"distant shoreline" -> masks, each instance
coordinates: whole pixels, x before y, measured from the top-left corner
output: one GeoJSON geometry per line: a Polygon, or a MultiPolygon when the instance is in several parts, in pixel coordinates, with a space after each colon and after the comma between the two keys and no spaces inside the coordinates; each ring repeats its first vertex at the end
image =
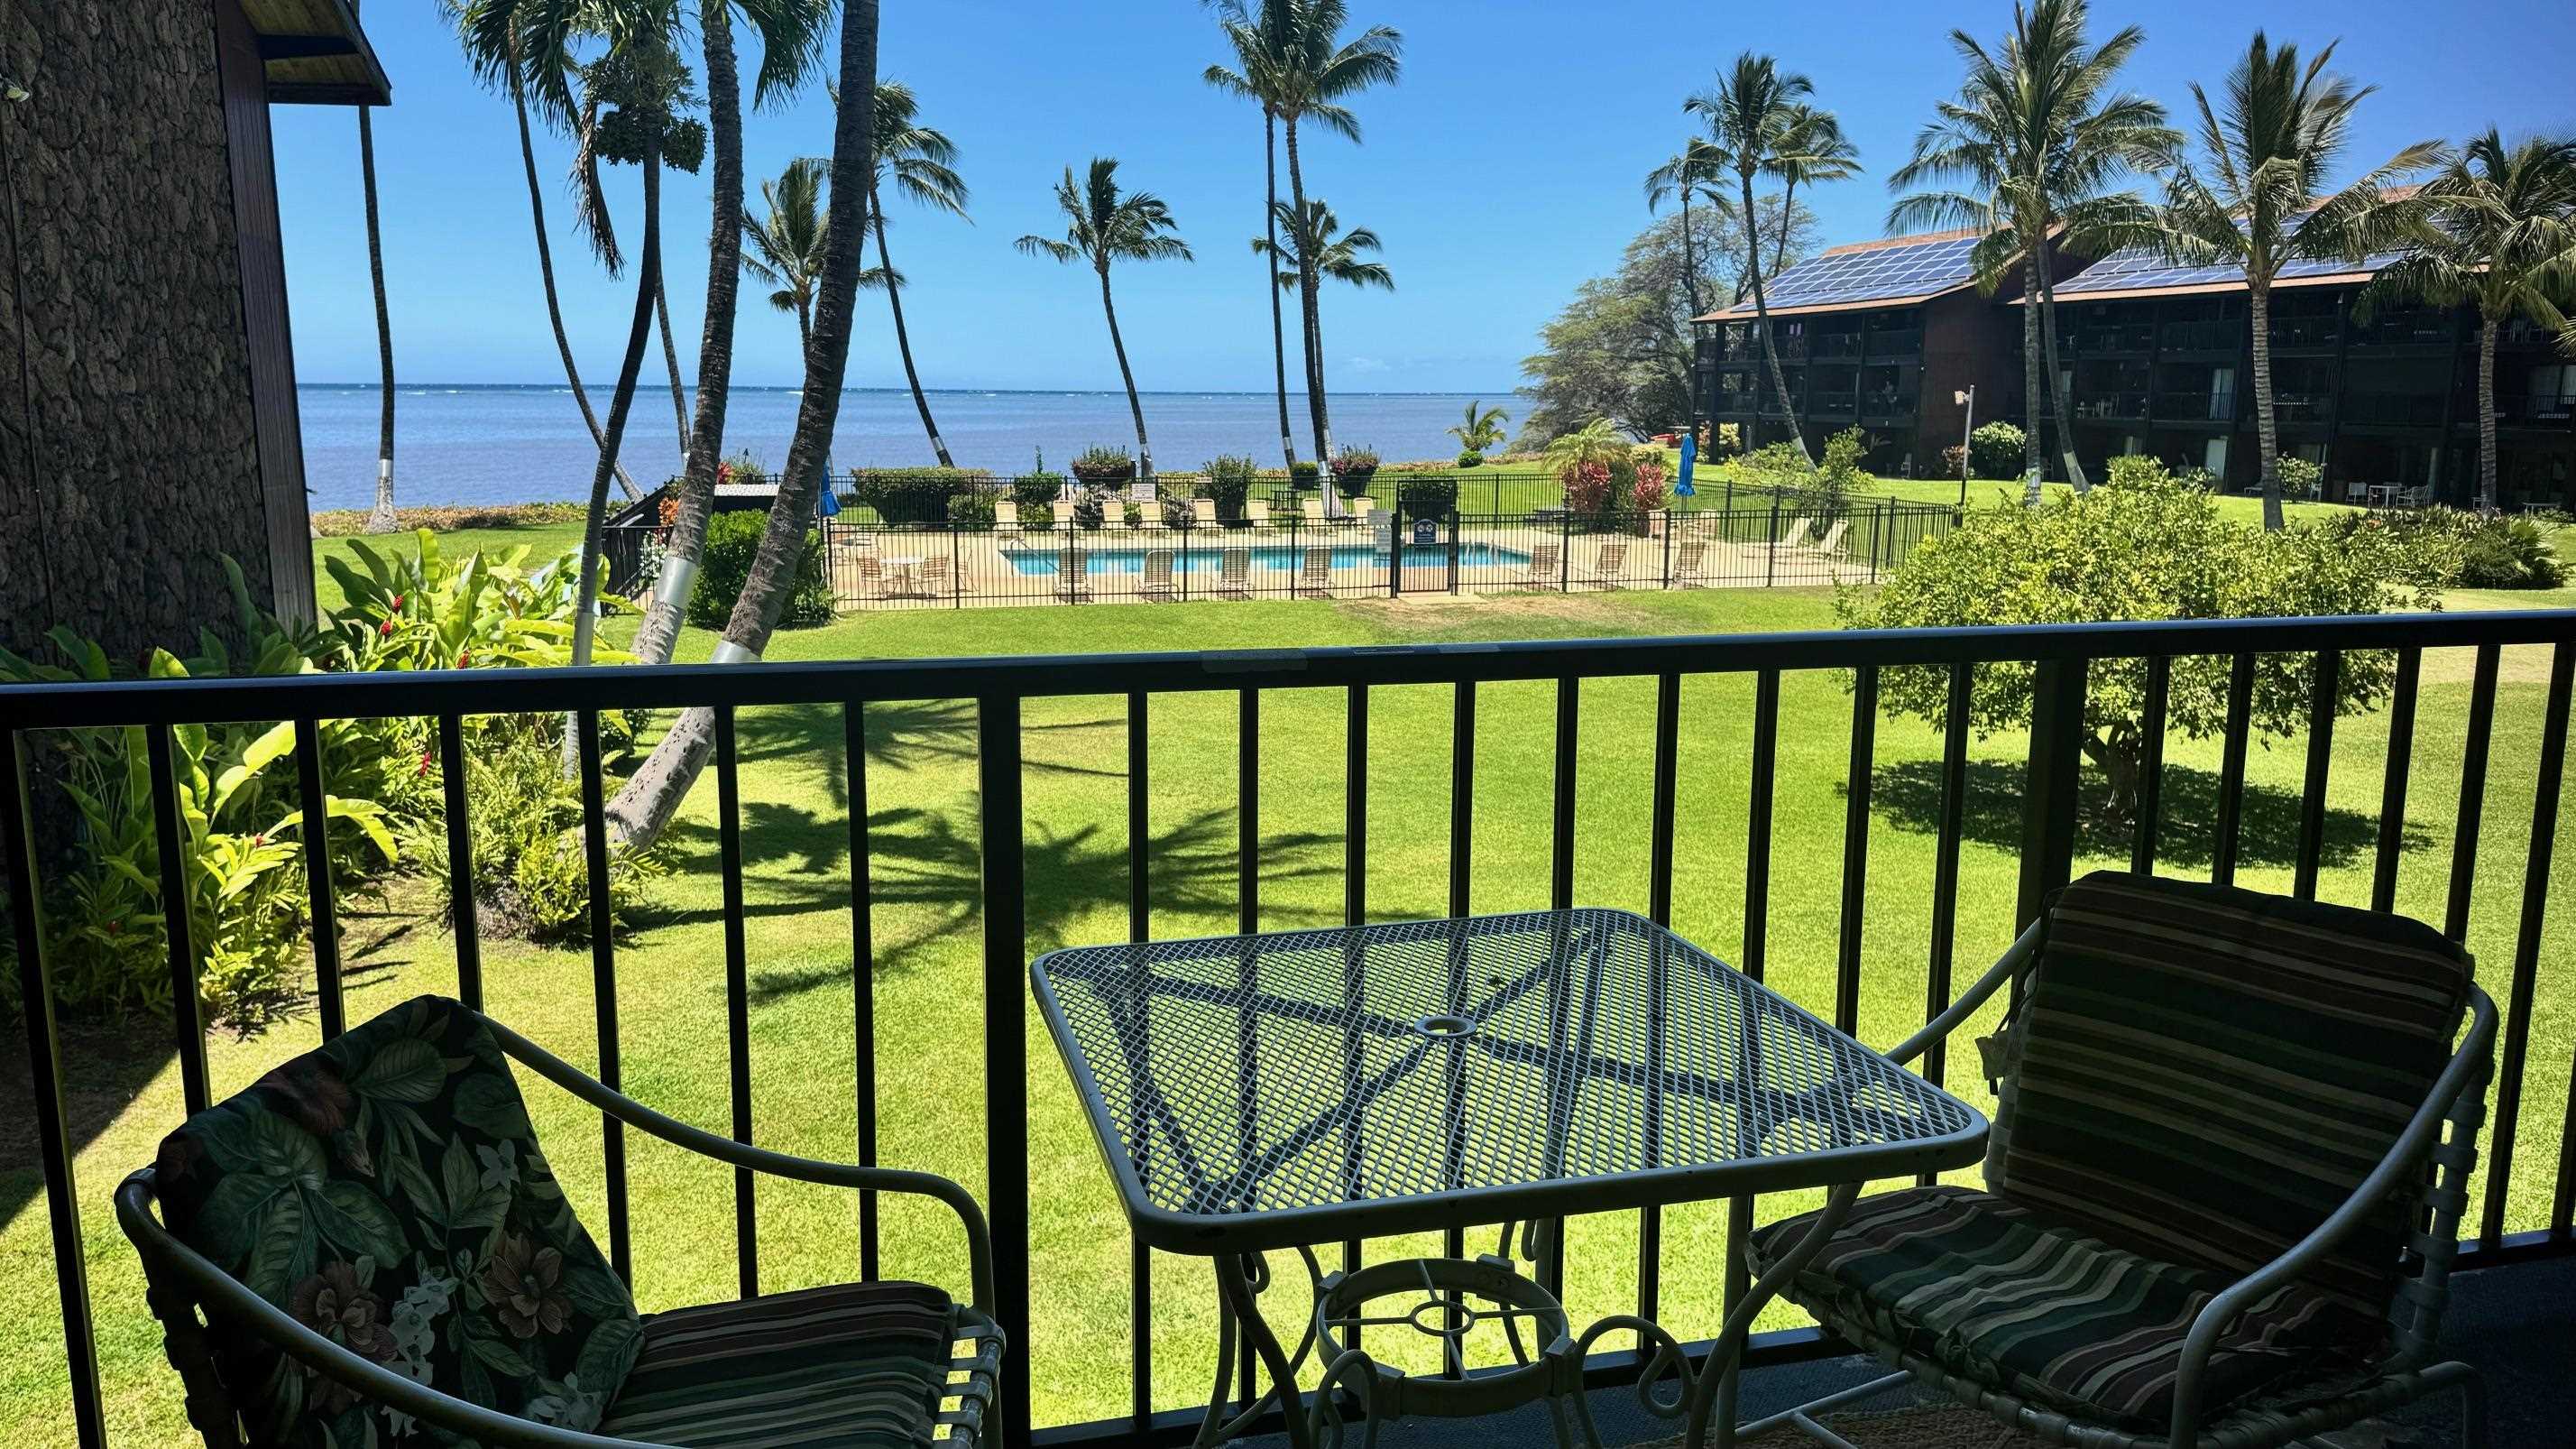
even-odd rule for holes
{"type": "MultiPolygon", "coordinates": [[[[929,396],[1125,397],[1122,389],[1059,387],[988,387],[956,386],[924,388],[929,396]]],[[[432,381],[397,381],[397,395],[414,392],[449,393],[468,391],[519,392],[570,391],[562,382],[491,383],[432,381]]],[[[1336,388],[1329,395],[1335,398],[1513,397],[1519,392],[1516,386],[1479,392],[1473,389],[1419,389],[1378,391],[1336,388]]],[[[1141,397],[1273,398],[1277,394],[1270,389],[1157,389],[1138,389],[1141,397]]],[[[376,392],[379,385],[373,382],[297,382],[298,391],[376,392]]],[[[802,393],[802,386],[734,384],[728,390],[735,393],[802,393]]],[[[909,394],[910,388],[902,386],[844,386],[843,394],[909,394]]],[[[1304,393],[1290,392],[1292,405],[1302,403],[1304,393]]],[[[594,384],[594,396],[602,390],[594,384]]]]}

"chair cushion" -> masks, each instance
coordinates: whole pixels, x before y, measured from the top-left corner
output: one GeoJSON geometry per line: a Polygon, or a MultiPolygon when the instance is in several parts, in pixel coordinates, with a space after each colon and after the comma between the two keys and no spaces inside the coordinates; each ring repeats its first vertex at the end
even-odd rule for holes
{"type": "MultiPolygon", "coordinates": [[[[2017,1025],[1989,1188],[2054,1220],[2145,1257],[2241,1276],[2295,1245],[2351,1194],[2423,1103],[2447,1059],[2464,1009],[2469,963],[2455,945],[2414,920],[2200,884],[2102,871],[2061,890],[2050,905],[2039,964],[2017,1025]]],[[[2393,1199],[2306,1276],[2336,1311],[2365,1321],[2381,1318],[2393,1292],[2411,1202],[2393,1199]]]]}
{"type": "MultiPolygon", "coordinates": [[[[452,1000],[425,996],[396,1007],[268,1073],[249,1089],[192,1117],[160,1144],[155,1183],[170,1231],[266,1299],[349,1350],[447,1394],[532,1420],[588,1430],[623,1383],[643,1337],[630,1296],[575,1217],[538,1147],[511,1070],[481,1018],[452,1000]]],[[[412,1422],[299,1365],[247,1333],[218,1334],[220,1366],[257,1442],[309,1446],[397,1442],[412,1422]]]]}
{"type": "Polygon", "coordinates": [[[948,1379],[959,1324],[950,1298],[935,1286],[884,1281],[790,1292],[653,1314],[643,1321],[644,1350],[601,1426],[601,1433],[696,1449],[743,1445],[808,1446],[812,1449],[884,1449],[929,1445],[948,1379]]]}
{"type": "MultiPolygon", "coordinates": [[[[1949,1185],[1905,1190],[1864,1199],[1785,1292],[1848,1339],[1925,1358],[1951,1373],[2078,1417],[2143,1429],[2168,1424],[2184,1337],[2197,1313],[2233,1276],[2161,1262],[2112,1246],[2038,1210],[1983,1192],[1949,1185]]],[[[2254,1304],[2221,1338],[2207,1366],[2203,1412],[2211,1415],[2274,1384],[2350,1372],[2363,1356],[2322,1294],[2293,1282],[2254,1304]]],[[[1813,1213],[1760,1229],[1748,1245],[1757,1276],[1802,1241],[1813,1213]]]]}

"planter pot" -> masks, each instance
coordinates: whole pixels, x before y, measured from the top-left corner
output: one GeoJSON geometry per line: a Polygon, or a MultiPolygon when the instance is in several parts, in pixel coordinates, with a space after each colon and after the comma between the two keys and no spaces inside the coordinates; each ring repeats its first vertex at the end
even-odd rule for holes
{"type": "Polygon", "coordinates": [[[1379,471],[1374,467],[1345,471],[1336,471],[1333,476],[1337,487],[1344,491],[1365,490],[1379,471]]]}
{"type": "Polygon", "coordinates": [[[1087,467],[1083,465],[1076,465],[1071,469],[1075,479],[1085,484],[1100,485],[1124,484],[1133,480],[1136,474],[1136,466],[1131,462],[1120,468],[1087,467]]]}

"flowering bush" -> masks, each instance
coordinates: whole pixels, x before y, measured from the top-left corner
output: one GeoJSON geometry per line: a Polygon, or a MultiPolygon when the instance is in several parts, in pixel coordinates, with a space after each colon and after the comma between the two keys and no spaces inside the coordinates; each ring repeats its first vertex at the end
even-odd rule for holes
{"type": "Polygon", "coordinates": [[[1578,515],[1596,515],[1611,511],[1613,476],[1610,466],[1604,462],[1588,461],[1573,465],[1559,474],[1564,487],[1567,510],[1578,515]]]}
{"type": "Polygon", "coordinates": [[[1661,460],[1642,460],[1637,464],[1634,482],[1630,492],[1629,505],[1635,512],[1648,513],[1664,510],[1669,500],[1667,479],[1661,460]]]}

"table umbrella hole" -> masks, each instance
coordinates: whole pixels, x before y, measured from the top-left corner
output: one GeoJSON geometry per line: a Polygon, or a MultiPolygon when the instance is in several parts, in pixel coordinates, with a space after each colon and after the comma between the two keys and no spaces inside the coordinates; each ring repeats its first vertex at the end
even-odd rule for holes
{"type": "Polygon", "coordinates": [[[1422,1035],[1435,1039],[1450,1039],[1472,1034],[1476,1025],[1467,1018],[1454,1015],[1435,1014],[1424,1016],[1413,1023],[1413,1030],[1422,1035]]]}

